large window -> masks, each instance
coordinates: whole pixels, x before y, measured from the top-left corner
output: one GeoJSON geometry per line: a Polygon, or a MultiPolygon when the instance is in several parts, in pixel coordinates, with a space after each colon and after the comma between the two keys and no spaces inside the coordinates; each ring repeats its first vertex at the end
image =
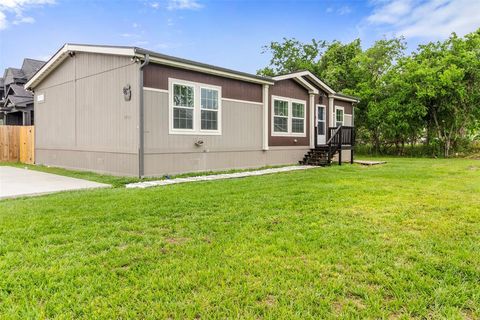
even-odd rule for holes
{"type": "Polygon", "coordinates": [[[336,106],[335,108],[336,112],[336,127],[341,126],[344,124],[344,109],[345,108],[336,106]]]}
{"type": "Polygon", "coordinates": [[[288,109],[289,109],[288,105],[288,101],[278,100],[274,100],[274,132],[281,132],[288,133],[288,116],[289,114],[288,109]]]}
{"type": "Polygon", "coordinates": [[[173,79],[169,79],[170,113],[170,133],[175,134],[221,134],[221,88],[215,86],[173,79]]]}
{"type": "Polygon", "coordinates": [[[295,133],[303,133],[305,130],[304,126],[305,114],[305,105],[300,103],[292,102],[292,132],[295,133]]]}
{"type": "Polygon", "coordinates": [[[201,88],[201,130],[218,130],[218,90],[205,88],[201,88]]]}
{"type": "Polygon", "coordinates": [[[177,84],[173,84],[173,129],[193,129],[194,107],[194,88],[193,86],[177,84]]]}
{"type": "Polygon", "coordinates": [[[298,100],[287,98],[273,96],[272,99],[273,110],[272,115],[272,136],[306,136],[305,120],[306,116],[306,102],[298,100]]]}

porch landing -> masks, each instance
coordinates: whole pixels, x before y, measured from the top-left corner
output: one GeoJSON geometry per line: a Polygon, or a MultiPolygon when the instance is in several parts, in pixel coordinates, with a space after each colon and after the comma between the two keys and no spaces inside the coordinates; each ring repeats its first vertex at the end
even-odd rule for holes
{"type": "Polygon", "coordinates": [[[369,166],[376,165],[384,164],[387,162],[385,161],[377,161],[361,160],[354,160],[353,162],[357,164],[369,166]]]}
{"type": "Polygon", "coordinates": [[[257,176],[276,173],[310,169],[318,167],[316,166],[307,166],[304,165],[300,166],[289,166],[283,167],[258,170],[247,171],[225,174],[219,174],[199,176],[180,178],[161,180],[153,181],[149,181],[134,183],[127,184],[125,188],[146,188],[158,186],[162,186],[181,183],[201,181],[208,181],[225,179],[240,178],[252,176],[257,176]]]}

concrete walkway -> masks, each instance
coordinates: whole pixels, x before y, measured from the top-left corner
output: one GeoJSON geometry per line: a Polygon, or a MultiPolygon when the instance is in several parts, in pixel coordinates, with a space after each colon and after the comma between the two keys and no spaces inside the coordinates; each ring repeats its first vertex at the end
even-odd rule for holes
{"type": "Polygon", "coordinates": [[[96,188],[100,188],[111,187],[108,185],[80,179],[57,175],[31,170],[7,166],[0,166],[0,199],[11,198],[25,196],[32,196],[63,191],[96,188]]]}
{"type": "Polygon", "coordinates": [[[318,168],[315,166],[287,166],[289,167],[284,167],[240,172],[235,173],[210,175],[181,178],[170,179],[154,181],[149,181],[127,184],[125,188],[145,188],[157,186],[162,186],[189,182],[218,180],[225,179],[240,178],[252,176],[257,176],[276,173],[300,170],[305,170],[314,168],[318,168]]]}

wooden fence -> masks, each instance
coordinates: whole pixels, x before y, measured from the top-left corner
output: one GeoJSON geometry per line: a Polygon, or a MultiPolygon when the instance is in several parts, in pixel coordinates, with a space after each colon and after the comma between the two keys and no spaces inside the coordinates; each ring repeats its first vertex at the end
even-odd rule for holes
{"type": "Polygon", "coordinates": [[[34,164],[34,126],[8,126],[0,125],[0,162],[20,162],[30,164],[34,164]]]}

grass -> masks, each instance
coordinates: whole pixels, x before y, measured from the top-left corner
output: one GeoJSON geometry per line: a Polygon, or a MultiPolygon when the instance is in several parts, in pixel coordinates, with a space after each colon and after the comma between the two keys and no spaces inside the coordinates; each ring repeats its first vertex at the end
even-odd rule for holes
{"type": "MultiPolygon", "coordinates": [[[[0,166],[9,166],[44,172],[54,174],[103,183],[111,185],[114,188],[123,188],[126,184],[144,181],[160,180],[167,179],[167,177],[147,177],[141,178],[135,177],[115,176],[106,174],[102,174],[88,171],[84,171],[72,170],[55,167],[40,165],[32,165],[15,162],[0,162],[0,166]]],[[[216,174],[240,172],[254,170],[283,167],[281,164],[276,166],[266,166],[254,169],[234,169],[219,171],[194,172],[172,175],[168,175],[168,179],[216,174]]]]}
{"type": "Polygon", "coordinates": [[[190,319],[197,318],[306,319],[335,318],[389,318],[393,319],[424,318],[477,319],[480,315],[480,160],[389,159],[386,165],[367,167],[348,165],[232,180],[183,184],[140,190],[119,188],[73,192],[0,202],[0,319],[48,318],[159,318],[190,319]]]}

